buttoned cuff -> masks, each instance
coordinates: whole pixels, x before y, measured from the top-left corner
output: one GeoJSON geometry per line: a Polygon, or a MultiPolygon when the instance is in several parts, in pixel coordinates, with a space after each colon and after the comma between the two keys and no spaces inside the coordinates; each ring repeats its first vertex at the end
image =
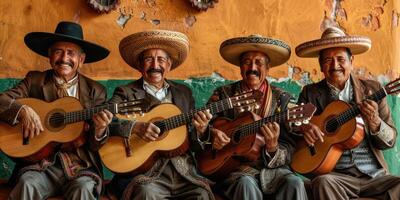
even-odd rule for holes
{"type": "Polygon", "coordinates": [[[390,143],[392,140],[393,142],[394,134],[391,127],[388,125],[382,120],[381,119],[380,127],[378,131],[376,133],[370,132],[371,135],[377,137],[383,141],[387,143],[390,143]]]}

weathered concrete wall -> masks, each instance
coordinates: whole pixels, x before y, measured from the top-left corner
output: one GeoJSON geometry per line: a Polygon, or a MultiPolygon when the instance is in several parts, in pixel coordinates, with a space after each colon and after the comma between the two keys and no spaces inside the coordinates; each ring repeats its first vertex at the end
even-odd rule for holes
{"type": "MultiPolygon", "coordinates": [[[[359,67],[362,73],[376,76],[391,73],[395,75],[399,73],[400,57],[399,50],[399,11],[400,5],[399,0],[251,0],[219,1],[215,7],[205,12],[200,12],[193,8],[187,0],[122,0],[119,9],[113,11],[108,14],[99,14],[88,7],[85,0],[20,0],[16,1],[0,1],[0,66],[2,70],[0,78],[22,77],[29,70],[46,69],[48,65],[46,59],[39,57],[23,45],[23,38],[26,33],[33,31],[46,31],[53,32],[58,21],[63,20],[77,21],[83,25],[86,39],[104,45],[112,51],[107,60],[85,66],[81,72],[98,79],[105,79],[117,77],[123,79],[136,78],[140,75],[131,69],[120,57],[118,50],[119,41],[124,37],[132,33],[148,29],[169,29],[183,32],[189,36],[191,43],[191,52],[188,59],[183,66],[170,73],[170,78],[179,79],[184,79],[188,77],[209,76],[214,72],[221,74],[225,79],[234,80],[239,78],[238,69],[223,61],[218,52],[220,43],[227,38],[257,33],[282,39],[288,42],[293,47],[305,41],[319,37],[324,27],[334,24],[341,26],[349,33],[370,36],[373,42],[373,47],[370,52],[356,57],[355,65],[359,67]],[[131,17],[123,28],[115,21],[123,14],[131,17]]],[[[272,77],[287,77],[287,66],[296,66],[296,72],[308,72],[313,80],[322,79],[315,59],[300,59],[293,53],[291,59],[282,67],[272,70],[272,77]]]]}

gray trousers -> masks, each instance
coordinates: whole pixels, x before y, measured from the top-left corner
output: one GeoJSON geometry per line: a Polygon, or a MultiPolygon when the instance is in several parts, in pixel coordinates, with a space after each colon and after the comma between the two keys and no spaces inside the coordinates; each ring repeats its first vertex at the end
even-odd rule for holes
{"type": "Polygon", "coordinates": [[[64,171],[60,167],[54,166],[50,166],[43,171],[28,171],[24,173],[20,176],[18,181],[16,185],[10,193],[9,200],[39,200],[46,199],[49,197],[57,195],[62,194],[65,199],[77,200],[78,199],[91,200],[95,200],[96,198],[94,195],[96,181],[91,178],[92,177],[84,176],[71,180],[67,180],[64,175],[64,171]]]}
{"type": "Polygon", "coordinates": [[[201,187],[192,184],[178,173],[174,168],[170,162],[165,167],[159,178],[152,182],[147,184],[143,184],[136,186],[136,191],[135,189],[133,200],[159,200],[166,199],[199,200],[209,200],[209,194],[207,190],[201,187]]]}
{"type": "Polygon", "coordinates": [[[279,188],[274,194],[268,195],[264,195],[260,188],[259,181],[255,178],[251,176],[242,176],[236,180],[233,184],[228,185],[228,186],[224,192],[225,196],[233,200],[263,200],[263,196],[266,199],[270,199],[283,200],[287,199],[294,200],[307,200],[307,196],[303,181],[300,178],[293,174],[290,174],[285,176],[282,184],[279,188]]]}
{"type": "Polygon", "coordinates": [[[347,200],[352,198],[367,197],[372,197],[384,200],[400,200],[400,177],[389,175],[385,175],[380,177],[374,178],[370,178],[365,175],[364,176],[356,177],[335,172],[328,173],[330,174],[321,175],[317,177],[312,180],[312,184],[314,199],[325,200],[331,199],[342,200],[347,200]]]}

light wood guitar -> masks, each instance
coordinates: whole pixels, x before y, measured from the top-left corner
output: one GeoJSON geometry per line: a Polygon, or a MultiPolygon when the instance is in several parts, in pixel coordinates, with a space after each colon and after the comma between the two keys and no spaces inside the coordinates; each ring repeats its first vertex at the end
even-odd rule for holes
{"type": "Polygon", "coordinates": [[[28,158],[38,152],[48,144],[51,142],[64,143],[70,142],[75,140],[83,133],[85,120],[89,120],[94,114],[106,109],[113,113],[124,113],[141,112],[144,106],[142,100],[140,100],[129,102],[125,102],[118,104],[108,104],[88,109],[84,109],[78,99],[71,97],[64,97],[49,103],[35,98],[28,98],[16,99],[19,103],[30,106],[39,116],[44,129],[38,136],[28,139],[23,138],[22,130],[22,126],[19,124],[12,126],[4,122],[0,122],[0,149],[7,155],[13,158],[26,158],[27,161],[34,162],[41,159],[45,156],[50,154],[50,152],[46,152],[41,155],[28,158]]]}
{"type": "MultiPolygon", "coordinates": [[[[355,117],[360,114],[360,110],[357,105],[351,106],[347,103],[339,100],[330,103],[321,114],[312,118],[310,122],[318,126],[325,135],[323,144],[319,140],[311,147],[303,140],[298,141],[296,148],[296,151],[293,156],[291,166],[295,172],[303,174],[312,174],[317,175],[329,173],[335,166],[342,154],[344,150],[352,149],[360,144],[364,137],[364,130],[363,126],[357,122],[355,117]]],[[[367,98],[376,102],[383,99],[388,94],[392,94],[400,91],[400,79],[396,79],[367,98]]]]}
{"type": "Polygon", "coordinates": [[[219,118],[215,120],[213,127],[224,132],[231,138],[231,142],[219,150],[211,150],[200,153],[197,157],[198,168],[203,174],[214,180],[220,180],[226,177],[240,166],[241,160],[254,161],[259,159],[261,149],[265,144],[264,137],[259,132],[260,128],[265,124],[269,122],[273,122],[293,124],[300,126],[303,122],[307,122],[313,115],[316,110],[315,106],[311,104],[305,104],[290,108],[282,112],[269,117],[263,118],[251,112],[247,112],[243,113],[233,121],[226,118],[219,118]]]}
{"type": "MultiPolygon", "coordinates": [[[[129,140],[116,136],[110,137],[105,145],[100,148],[99,153],[104,165],[113,172],[118,173],[140,173],[148,170],[154,163],[157,158],[162,157],[173,157],[184,153],[188,150],[187,128],[185,125],[191,122],[193,115],[200,110],[209,109],[211,114],[213,114],[237,107],[241,107],[240,109],[255,105],[262,96],[259,92],[255,91],[254,92],[246,93],[209,104],[202,108],[193,110],[188,113],[182,113],[179,108],[172,104],[161,104],[152,109],[150,112],[146,113],[141,117],[136,118],[137,121],[151,122],[161,129],[161,133],[157,141],[147,142],[135,134],[132,134],[129,140]]],[[[123,116],[118,116],[125,119],[130,119],[123,116]]]]}

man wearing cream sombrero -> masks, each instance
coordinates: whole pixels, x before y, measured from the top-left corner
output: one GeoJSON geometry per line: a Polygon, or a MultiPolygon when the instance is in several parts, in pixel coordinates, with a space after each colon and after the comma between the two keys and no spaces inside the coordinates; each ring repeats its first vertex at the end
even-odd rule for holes
{"type": "MultiPolygon", "coordinates": [[[[187,36],[179,32],[163,30],[152,30],[133,34],[126,37],[121,41],[119,47],[121,56],[128,65],[141,72],[142,76],[139,80],[117,88],[114,92],[111,102],[121,102],[125,100],[145,99],[149,102],[147,110],[154,106],[164,103],[172,103],[179,107],[183,113],[187,113],[194,108],[194,100],[191,90],[186,86],[166,79],[167,73],[179,66],[184,62],[189,52],[189,42],[187,36]]],[[[209,121],[212,117],[209,111],[200,111],[195,114],[191,125],[188,125],[188,131],[190,142],[190,150],[181,155],[170,158],[160,157],[152,167],[148,171],[138,175],[115,175],[112,181],[110,188],[119,198],[126,199],[155,199],[213,199],[213,195],[206,179],[198,174],[196,168],[193,156],[193,152],[197,150],[201,150],[200,140],[207,127],[209,121]]],[[[142,138],[145,142],[149,142],[159,139],[160,128],[149,122],[140,122],[138,121],[134,123],[132,130],[120,128],[119,134],[123,135],[135,134],[142,138]]]]}
{"type": "MultiPolygon", "coordinates": [[[[371,42],[369,38],[362,36],[350,36],[346,34],[339,28],[331,27],[324,31],[321,38],[301,44],[296,49],[296,53],[299,57],[318,58],[321,70],[326,78],[321,81],[304,87],[299,98],[299,103],[312,102],[317,108],[316,114],[321,113],[329,103],[335,100],[341,100],[353,104],[358,104],[361,111],[361,116],[358,121],[364,125],[365,137],[359,146],[343,153],[332,172],[327,174],[315,177],[312,181],[313,194],[315,199],[345,199],[363,197],[375,197],[381,199],[400,199],[400,178],[388,174],[388,169],[381,150],[393,147],[395,143],[397,132],[393,124],[390,111],[385,98],[378,103],[364,98],[382,88],[378,82],[371,80],[363,80],[352,75],[354,55],[363,53],[369,50],[371,46],[371,42]]],[[[316,142],[323,142],[324,134],[318,127],[313,124],[304,129],[304,139],[311,146],[316,142]]]]}
{"type": "MultiPolygon", "coordinates": [[[[239,158],[240,163],[235,172],[231,173],[227,179],[217,184],[218,190],[229,199],[250,199],[254,200],[266,198],[269,199],[307,199],[306,194],[302,180],[293,173],[289,168],[290,158],[294,148],[294,142],[290,137],[287,127],[285,125],[274,122],[264,124],[260,130],[260,132],[263,137],[259,159],[251,162],[239,158]]],[[[236,82],[216,89],[210,99],[210,101],[215,101],[247,91],[254,90],[258,90],[263,94],[260,107],[255,107],[252,111],[262,117],[270,116],[281,110],[285,110],[291,96],[286,92],[269,84],[266,78],[268,74],[269,69],[283,64],[289,59],[291,52],[290,47],[283,41],[258,35],[249,35],[251,36],[234,38],[224,41],[220,47],[220,54],[226,61],[240,68],[242,80],[236,82]]],[[[222,131],[215,128],[211,128],[212,140],[212,145],[213,149],[219,150],[231,142],[231,139],[222,131]]],[[[240,111],[236,110],[230,110],[219,115],[233,119],[237,117],[240,111]]]]}

